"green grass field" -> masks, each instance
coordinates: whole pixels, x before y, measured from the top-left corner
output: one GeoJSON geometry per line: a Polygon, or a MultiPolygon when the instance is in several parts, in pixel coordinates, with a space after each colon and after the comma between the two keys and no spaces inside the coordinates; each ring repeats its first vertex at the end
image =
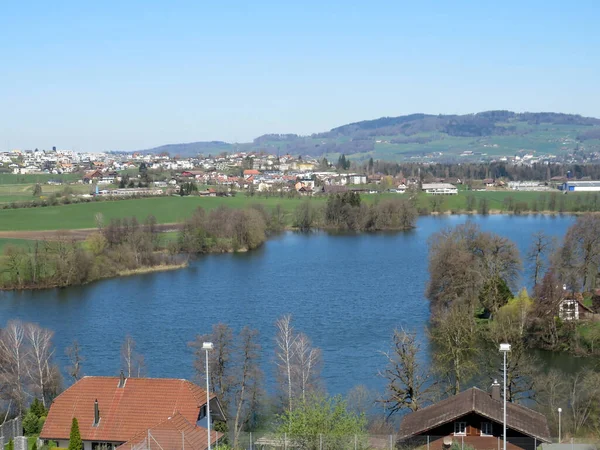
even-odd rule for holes
{"type": "Polygon", "coordinates": [[[32,244],[32,240],[18,239],[4,238],[0,238],[0,254],[7,245],[11,245],[19,247],[28,247],[32,244]]]}
{"type": "MultiPolygon", "coordinates": [[[[234,197],[164,197],[98,202],[38,208],[28,208],[0,210],[0,231],[24,230],[51,230],[92,228],[96,226],[95,216],[99,213],[103,215],[105,222],[113,218],[118,218],[135,216],[139,220],[143,220],[150,214],[154,215],[159,223],[174,223],[183,221],[199,206],[209,210],[224,205],[234,208],[240,208],[257,202],[268,208],[273,208],[279,203],[286,211],[292,211],[303,199],[273,198],[249,198],[242,195],[234,197]]],[[[323,201],[321,198],[314,201],[323,201]]]]}
{"type": "Polygon", "coordinates": [[[74,182],[81,179],[81,174],[77,173],[63,174],[59,175],[53,174],[24,174],[0,173],[0,185],[9,184],[26,184],[45,183],[50,180],[60,180],[64,182],[74,182]]]}
{"type": "MultiPolygon", "coordinates": [[[[0,204],[5,203],[28,201],[34,200],[33,193],[35,184],[14,184],[0,184],[0,204]]],[[[42,198],[43,198],[57,192],[60,192],[67,188],[75,194],[82,194],[92,192],[94,188],[89,185],[78,184],[66,185],[53,185],[41,184],[42,192],[42,198]]]]}
{"type": "MultiPolygon", "coordinates": [[[[234,197],[165,197],[97,202],[59,206],[0,210],[0,231],[53,230],[91,228],[96,227],[96,214],[102,214],[105,223],[111,219],[135,216],[140,222],[150,214],[154,215],[159,223],[172,223],[181,222],[186,218],[199,206],[209,210],[222,205],[234,208],[242,208],[257,202],[270,209],[279,204],[289,215],[305,198],[253,197],[238,195],[234,197]]],[[[509,196],[516,202],[526,202],[529,206],[544,196],[546,206],[551,193],[502,191],[486,192],[460,191],[458,195],[441,197],[443,211],[459,212],[466,209],[468,195],[474,196],[477,201],[482,198],[488,198],[490,211],[505,211],[505,201],[509,196]]],[[[586,193],[564,195],[557,192],[556,198],[557,210],[560,202],[564,201],[564,211],[572,210],[580,203],[589,201],[590,196],[586,193]]],[[[369,203],[387,198],[404,198],[403,194],[366,194],[362,196],[363,201],[369,203]]],[[[421,208],[431,208],[432,196],[420,193],[418,201],[421,208]]],[[[326,198],[320,197],[310,200],[323,204],[326,198]]]]}

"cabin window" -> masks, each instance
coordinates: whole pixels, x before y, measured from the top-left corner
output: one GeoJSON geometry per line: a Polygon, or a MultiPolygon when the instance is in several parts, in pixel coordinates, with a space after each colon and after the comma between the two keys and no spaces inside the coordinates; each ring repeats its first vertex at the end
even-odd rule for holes
{"type": "Polygon", "coordinates": [[[492,436],[493,434],[493,430],[492,423],[490,422],[482,422],[481,425],[481,436],[492,436]]]}
{"type": "Polygon", "coordinates": [[[466,422],[454,422],[454,435],[466,435],[466,426],[467,426],[466,422]]]}
{"type": "Polygon", "coordinates": [[[199,417],[198,415],[198,420],[200,420],[206,417],[207,413],[207,410],[206,405],[204,405],[200,408],[199,417]]]}

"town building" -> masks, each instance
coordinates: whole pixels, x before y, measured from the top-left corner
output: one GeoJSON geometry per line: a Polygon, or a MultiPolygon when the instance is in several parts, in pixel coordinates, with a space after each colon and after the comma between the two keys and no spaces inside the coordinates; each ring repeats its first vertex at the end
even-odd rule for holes
{"type": "MultiPolygon", "coordinates": [[[[398,443],[400,447],[406,445],[416,448],[422,448],[430,450],[449,449],[453,443],[457,443],[461,448],[468,445],[476,450],[496,450],[503,447],[503,404],[500,394],[500,383],[494,382],[490,393],[474,387],[427,407],[406,415],[401,422],[398,443]]],[[[522,449],[535,450],[540,444],[552,442],[547,422],[545,416],[522,405],[507,402],[507,449],[514,450],[522,449]]]]}
{"type": "Polygon", "coordinates": [[[457,187],[449,183],[422,183],[422,190],[428,194],[439,195],[455,195],[459,193],[457,187]]]}
{"type": "MultiPolygon", "coordinates": [[[[187,380],[159,378],[126,378],[122,373],[120,377],[109,377],[87,376],[78,381],[55,399],[50,408],[40,436],[43,441],[55,441],[61,449],[68,447],[73,417],[77,419],[85,450],[114,449],[129,450],[144,442],[154,444],[137,448],[173,448],[170,443],[175,439],[178,446],[174,448],[181,449],[181,442],[187,442],[185,448],[191,450],[204,450],[208,447],[207,412],[207,395],[205,390],[187,380]]],[[[225,420],[221,405],[213,393],[210,398],[210,420],[225,420]]],[[[211,442],[217,443],[224,436],[220,433],[211,430],[211,442]]]]}
{"type": "Polygon", "coordinates": [[[562,184],[561,189],[566,192],[595,192],[600,191],[600,181],[567,181],[562,184]]]}

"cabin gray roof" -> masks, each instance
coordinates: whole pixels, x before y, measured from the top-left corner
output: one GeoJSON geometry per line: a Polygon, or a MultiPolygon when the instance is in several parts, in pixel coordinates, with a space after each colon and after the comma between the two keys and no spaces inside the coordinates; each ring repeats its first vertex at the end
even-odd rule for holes
{"type": "MultiPolygon", "coordinates": [[[[492,398],[490,394],[480,389],[474,387],[456,395],[443,400],[435,404],[406,415],[401,422],[399,438],[401,440],[418,435],[455,420],[470,413],[476,413],[493,421],[499,423],[503,422],[502,402],[492,398]]],[[[543,442],[552,442],[545,416],[524,406],[509,402],[507,406],[507,427],[529,436],[534,437],[543,442]]]]}

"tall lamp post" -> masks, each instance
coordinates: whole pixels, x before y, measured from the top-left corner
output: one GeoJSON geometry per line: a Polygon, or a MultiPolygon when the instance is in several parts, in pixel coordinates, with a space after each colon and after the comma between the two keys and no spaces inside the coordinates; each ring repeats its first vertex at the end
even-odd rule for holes
{"type": "Polygon", "coordinates": [[[499,349],[503,354],[503,379],[504,383],[503,394],[503,450],[506,450],[506,438],[507,430],[506,432],[507,412],[507,354],[511,349],[511,345],[507,343],[501,343],[499,349]]]}
{"type": "Polygon", "coordinates": [[[559,443],[561,443],[561,417],[562,409],[560,406],[558,409],[558,421],[559,439],[559,443]]]}
{"type": "Polygon", "coordinates": [[[213,342],[203,342],[202,349],[206,351],[206,391],[207,401],[206,405],[207,413],[207,418],[208,440],[208,450],[211,450],[211,431],[210,433],[211,428],[210,407],[210,398],[209,375],[209,361],[208,354],[210,350],[213,350],[213,342]]]}

